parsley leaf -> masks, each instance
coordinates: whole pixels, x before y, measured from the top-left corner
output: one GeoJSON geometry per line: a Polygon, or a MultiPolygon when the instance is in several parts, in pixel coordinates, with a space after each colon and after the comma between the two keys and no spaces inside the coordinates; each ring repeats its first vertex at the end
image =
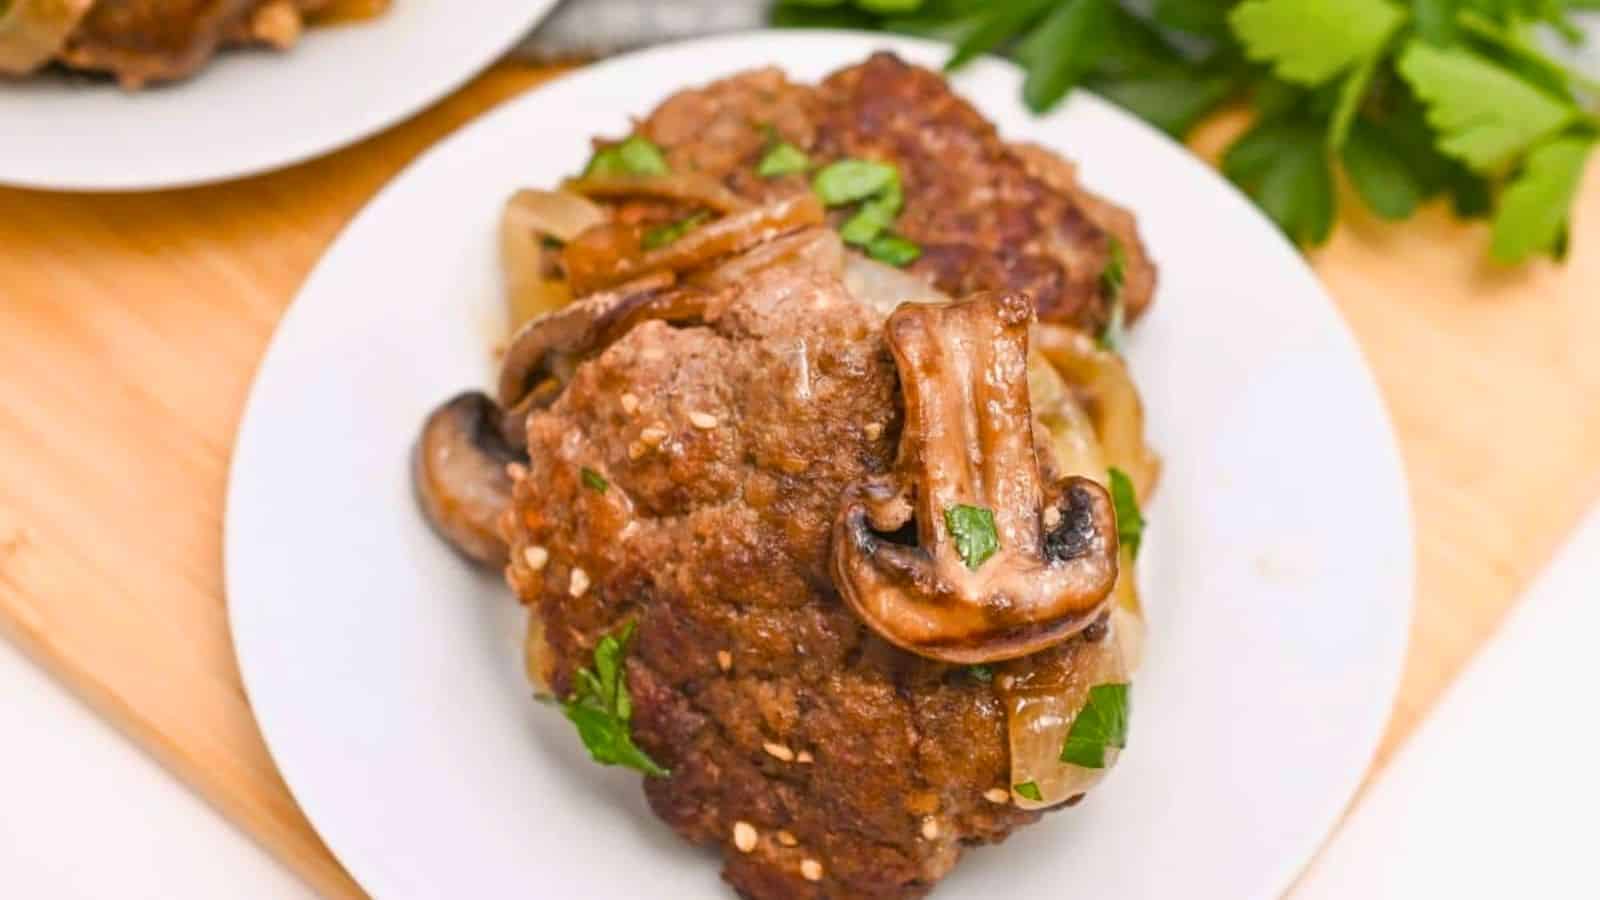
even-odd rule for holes
{"type": "Polygon", "coordinates": [[[1032,781],[1028,781],[1014,785],[1013,790],[1020,796],[1034,802],[1042,802],[1043,798],[1042,793],[1036,782],[1032,781]]]}
{"type": "Polygon", "coordinates": [[[810,159],[799,147],[785,141],[780,141],[769,148],[758,163],[757,174],[763,178],[773,178],[803,172],[810,166],[810,159]]]}
{"type": "Polygon", "coordinates": [[[1518,156],[1575,121],[1580,113],[1574,106],[1541,90],[1482,57],[1460,48],[1441,49],[1423,42],[1412,42],[1399,57],[1398,70],[1428,107],[1428,123],[1439,132],[1438,149],[1464,162],[1475,171],[1487,173],[1501,169],[1518,156]]]}
{"type": "Polygon", "coordinates": [[[609,481],[597,471],[585,466],[580,468],[580,479],[583,485],[588,488],[600,493],[605,493],[609,487],[609,481]]]}
{"type": "Polygon", "coordinates": [[[1194,73],[1180,70],[1174,72],[1142,75],[1119,80],[1092,83],[1092,87],[1106,98],[1134,113],[1169,134],[1181,138],[1205,116],[1234,94],[1237,84],[1234,78],[1224,73],[1196,78],[1194,73]]]}
{"type": "Polygon", "coordinates": [[[642,248],[646,250],[658,249],[674,242],[690,231],[697,227],[709,218],[709,213],[701,211],[679,220],[650,228],[645,233],[641,241],[642,248]]]}
{"type": "Polygon", "coordinates": [[[1405,18],[1403,12],[1385,0],[1245,0],[1228,17],[1249,58],[1272,64],[1275,74],[1286,81],[1315,87],[1364,59],[1374,56],[1405,18]]]}
{"type": "Polygon", "coordinates": [[[986,508],[959,504],[948,508],[944,512],[946,528],[956,544],[957,550],[969,569],[976,570],[1000,548],[995,518],[992,511],[986,508]]]}
{"type": "Polygon", "coordinates": [[[993,681],[993,672],[991,666],[979,664],[968,667],[967,672],[976,681],[987,684],[993,681]]]}
{"type": "Polygon", "coordinates": [[[1066,0],[1055,9],[1017,51],[1028,64],[1023,91],[1024,100],[1033,111],[1042,112],[1056,103],[1087,74],[1106,48],[1105,34],[1109,23],[1109,0],[1066,0]]]}
{"type": "Polygon", "coordinates": [[[1591,136],[1573,136],[1555,139],[1540,146],[1531,153],[1523,170],[1503,193],[1499,210],[1495,218],[1492,251],[1494,258],[1502,263],[1518,263],[1539,252],[1548,252],[1561,259],[1565,253],[1569,212],[1584,172],[1586,162],[1596,143],[1591,136]]]}
{"type": "Polygon", "coordinates": [[[1111,467],[1108,472],[1110,490],[1117,522],[1119,542],[1129,550],[1130,558],[1137,558],[1146,521],[1143,517],[1131,478],[1119,468],[1111,467]]]}
{"type": "Polygon", "coordinates": [[[642,135],[633,135],[621,142],[597,151],[584,169],[583,176],[611,176],[624,175],[647,176],[669,174],[670,168],[660,148],[642,135]]]}
{"type": "Polygon", "coordinates": [[[1298,122],[1261,121],[1228,149],[1223,161],[1224,173],[1245,189],[1291,239],[1303,244],[1318,244],[1326,239],[1332,228],[1335,210],[1333,183],[1323,137],[1314,126],[1298,122]]]}
{"type": "Polygon", "coordinates": [[[1108,683],[1094,686],[1090,689],[1086,703],[1074,719],[1064,743],[1060,758],[1061,762],[1093,769],[1104,769],[1107,765],[1108,750],[1126,748],[1128,728],[1128,683],[1108,683]]]}
{"type": "Polygon", "coordinates": [[[1401,154],[1391,147],[1388,133],[1364,121],[1356,124],[1343,148],[1342,161],[1352,184],[1370,209],[1382,218],[1393,220],[1408,218],[1420,203],[1427,191],[1401,154]]]}
{"type": "Polygon", "coordinates": [[[577,728],[580,738],[595,762],[604,765],[618,765],[635,769],[652,777],[668,777],[670,773],[634,744],[630,734],[631,702],[626,683],[623,658],[637,624],[631,621],[618,635],[601,638],[594,651],[594,668],[579,669],[575,676],[576,687],[571,698],[562,705],[564,714],[577,728]]]}

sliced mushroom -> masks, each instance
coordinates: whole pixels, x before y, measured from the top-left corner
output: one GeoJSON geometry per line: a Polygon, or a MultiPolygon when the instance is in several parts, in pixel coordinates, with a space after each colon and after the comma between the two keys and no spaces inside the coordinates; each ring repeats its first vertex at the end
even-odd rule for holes
{"type": "Polygon", "coordinates": [[[513,482],[507,470],[509,464],[526,458],[506,443],[499,428],[500,412],[492,400],[480,392],[460,394],[434,411],[426,420],[416,447],[413,470],[414,486],[425,515],[436,531],[467,557],[486,564],[505,565],[508,549],[497,525],[502,515],[510,508],[513,482]]]}
{"type": "Polygon", "coordinates": [[[918,655],[967,665],[1019,657],[1062,642],[1090,624],[1106,610],[1118,570],[1118,542],[1112,502],[1105,489],[1090,479],[1070,476],[1041,487],[1027,383],[1028,329],[1035,313],[1027,295],[984,296],[953,304],[906,304],[890,316],[885,331],[900,377],[906,413],[895,473],[859,484],[848,491],[833,530],[833,567],[838,588],[858,615],[883,638],[918,655]],[[963,558],[948,514],[968,506],[992,516],[997,547],[984,559],[963,558]],[[896,534],[915,522],[917,544],[909,545],[896,534]]]}
{"type": "Polygon", "coordinates": [[[502,424],[502,435],[514,448],[525,445],[523,429],[528,412],[552,404],[583,360],[605,348],[638,323],[654,318],[678,322],[696,321],[702,310],[699,291],[667,291],[677,280],[671,271],[653,273],[610,292],[595,294],[528,322],[512,338],[503,359],[496,390],[497,401],[507,411],[502,424]]]}

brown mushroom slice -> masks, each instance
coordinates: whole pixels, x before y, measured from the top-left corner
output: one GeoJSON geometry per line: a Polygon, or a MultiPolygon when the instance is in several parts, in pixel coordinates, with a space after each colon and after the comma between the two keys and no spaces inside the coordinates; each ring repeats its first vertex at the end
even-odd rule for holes
{"type": "Polygon", "coordinates": [[[900,375],[906,413],[895,473],[857,485],[848,491],[833,530],[833,567],[838,588],[856,613],[883,638],[918,655],[955,663],[982,663],[1019,657],[1058,644],[1082,630],[1105,611],[1118,573],[1118,543],[1112,502],[1105,489],[1091,479],[1072,476],[1041,486],[1027,383],[1028,329],[1035,312],[1026,294],[987,295],[954,304],[906,304],[888,318],[886,336],[900,375]],[[997,546],[983,559],[964,558],[952,528],[952,512],[968,506],[992,517],[997,546]],[[895,534],[915,521],[917,544],[908,546],[895,534]]]}
{"type": "Polygon", "coordinates": [[[511,507],[512,483],[508,465],[526,458],[503,440],[499,428],[500,411],[490,398],[478,391],[461,394],[436,409],[426,420],[415,449],[413,472],[414,486],[423,511],[436,532],[467,557],[487,565],[505,565],[508,549],[497,525],[503,513],[511,507]]]}
{"type": "Polygon", "coordinates": [[[690,317],[697,311],[677,309],[682,297],[667,298],[664,292],[676,282],[674,273],[662,270],[624,285],[613,291],[592,295],[528,322],[510,339],[497,381],[496,398],[503,409],[512,410],[528,406],[528,398],[533,397],[532,407],[542,407],[551,402],[582,360],[610,343],[632,326],[648,318],[690,317]]]}
{"type": "Polygon", "coordinates": [[[48,62],[56,55],[93,4],[93,0],[13,0],[8,4],[0,1],[0,75],[26,75],[48,62]]]}
{"type": "Polygon", "coordinates": [[[579,297],[660,271],[687,272],[705,267],[723,257],[736,254],[800,228],[822,224],[825,211],[813,194],[807,192],[730,214],[694,229],[664,246],[651,250],[641,249],[635,229],[631,230],[615,225],[591,230],[563,248],[562,260],[573,294],[579,297]]]}

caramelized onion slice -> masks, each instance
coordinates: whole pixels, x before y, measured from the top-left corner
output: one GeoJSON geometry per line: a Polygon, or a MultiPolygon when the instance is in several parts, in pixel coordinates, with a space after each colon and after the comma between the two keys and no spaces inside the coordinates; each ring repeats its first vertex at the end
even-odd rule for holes
{"type": "Polygon", "coordinates": [[[1041,323],[1033,330],[1033,346],[1061,375],[1093,422],[1108,465],[1116,466],[1128,474],[1141,501],[1150,496],[1159,477],[1160,459],[1145,442],[1143,405],[1124,361],[1116,354],[1101,348],[1087,334],[1065,327],[1041,323]]]}
{"type": "Polygon", "coordinates": [[[706,208],[722,214],[729,214],[748,208],[750,204],[714,178],[696,173],[671,173],[662,175],[592,175],[569,180],[564,185],[564,190],[588,197],[615,199],[640,196],[658,198],[706,208]]]}
{"type": "Polygon", "coordinates": [[[598,229],[566,247],[562,258],[574,296],[580,297],[657,271],[683,273],[703,268],[721,258],[744,251],[800,228],[822,224],[824,217],[820,202],[809,192],[732,214],[689,231],[680,238],[658,249],[643,251],[636,240],[621,240],[614,225],[609,229],[598,229]]]}
{"type": "Polygon", "coordinates": [[[524,189],[516,192],[506,202],[501,219],[500,238],[503,275],[513,330],[535,317],[558,309],[570,302],[572,293],[565,281],[554,276],[553,265],[556,254],[544,241],[547,237],[563,242],[570,241],[589,228],[605,221],[605,211],[586,198],[569,192],[524,189]]]}
{"type": "Polygon", "coordinates": [[[80,21],[93,4],[94,0],[11,0],[9,6],[0,1],[0,74],[25,75],[50,61],[59,51],[80,21]]]}
{"type": "Polygon", "coordinates": [[[1063,803],[1095,786],[1115,762],[1109,757],[1105,769],[1090,769],[1059,761],[1071,725],[1087,701],[1090,689],[1099,684],[1128,682],[1130,674],[1115,630],[1118,620],[1112,616],[1107,625],[1109,632],[1096,641],[1077,639],[1056,650],[995,666],[995,685],[1007,709],[1013,802],[1023,809],[1041,809],[1063,803]],[[1039,788],[1039,801],[1017,794],[1014,786],[1031,782],[1039,788]]]}

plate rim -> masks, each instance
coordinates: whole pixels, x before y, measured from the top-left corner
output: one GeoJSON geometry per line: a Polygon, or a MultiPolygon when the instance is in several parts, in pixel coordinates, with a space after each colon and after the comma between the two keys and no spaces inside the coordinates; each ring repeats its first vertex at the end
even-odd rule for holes
{"type": "MultiPolygon", "coordinates": [[[[525,0],[517,15],[506,17],[519,24],[502,32],[485,28],[483,41],[462,58],[470,61],[453,74],[417,87],[396,103],[378,106],[334,137],[290,142],[293,148],[251,156],[243,162],[211,167],[188,167],[183,174],[163,174],[150,177],[120,177],[118,167],[107,167],[105,177],[82,173],[66,178],[13,173],[0,168],[0,187],[68,194],[108,193],[113,194],[175,191],[229,183],[279,171],[328,156],[402,124],[450,96],[502,58],[548,16],[562,0],[525,0]]],[[[203,68],[189,79],[150,90],[181,91],[205,79],[208,74],[203,68]]],[[[296,47],[282,52],[277,64],[293,65],[296,47]]],[[[124,93],[121,88],[109,83],[99,87],[109,93],[124,93]]],[[[330,26],[339,30],[364,27],[359,24],[330,26]]],[[[428,152],[445,142],[441,141],[429,147],[428,152]]],[[[472,119],[463,128],[479,120],[472,119]]]]}
{"type": "MultiPolygon", "coordinates": [[[[1416,609],[1418,551],[1412,490],[1392,412],[1367,355],[1344,314],[1304,255],[1236,186],[1180,142],[1088,89],[1077,89],[1074,100],[1127,120],[1151,138],[1180,149],[1193,177],[1210,179],[1285,246],[1331,316],[1337,340],[1356,354],[1361,391],[1372,398],[1381,428],[1381,446],[1374,447],[1391,469],[1398,492],[1398,520],[1393,524],[1407,538],[1407,551],[1397,558],[1396,581],[1404,596],[1397,597],[1386,645],[1373,651],[1383,666],[1373,666],[1381,696],[1367,707],[1359,729],[1363,765],[1338,779],[1338,791],[1328,790],[1326,807],[1307,814],[1318,823],[1293,853],[1284,852],[1274,865],[1269,887],[1258,900],[1281,898],[1313,863],[1355,801],[1360,787],[1373,773],[1372,766],[1398,702],[1416,609]]],[[[230,633],[247,701],[269,753],[293,799],[332,854],[365,891],[371,888],[319,827],[312,808],[296,789],[293,777],[274,752],[268,724],[257,706],[249,651],[243,649],[234,605],[234,525],[240,481],[237,450],[259,426],[253,413],[262,381],[290,326],[307,307],[302,301],[342,241],[370,210],[386,200],[414,171],[425,167],[482,128],[491,128],[534,99],[549,82],[535,86],[479,115],[416,156],[368,199],[341,229],[303,281],[274,330],[251,381],[230,457],[223,523],[224,589],[230,633]]],[[[845,29],[791,29],[757,28],[667,42],[613,56],[573,71],[572,78],[599,69],[627,66],[643,57],[680,52],[686,47],[713,48],[720,43],[772,39],[828,45],[843,40],[858,43],[870,40],[876,49],[937,48],[948,45],[919,37],[845,29]]],[[[1014,62],[986,54],[968,64],[972,68],[997,66],[1017,71],[1014,62]]],[[[1059,109],[1040,118],[1063,114],[1059,109]]]]}

